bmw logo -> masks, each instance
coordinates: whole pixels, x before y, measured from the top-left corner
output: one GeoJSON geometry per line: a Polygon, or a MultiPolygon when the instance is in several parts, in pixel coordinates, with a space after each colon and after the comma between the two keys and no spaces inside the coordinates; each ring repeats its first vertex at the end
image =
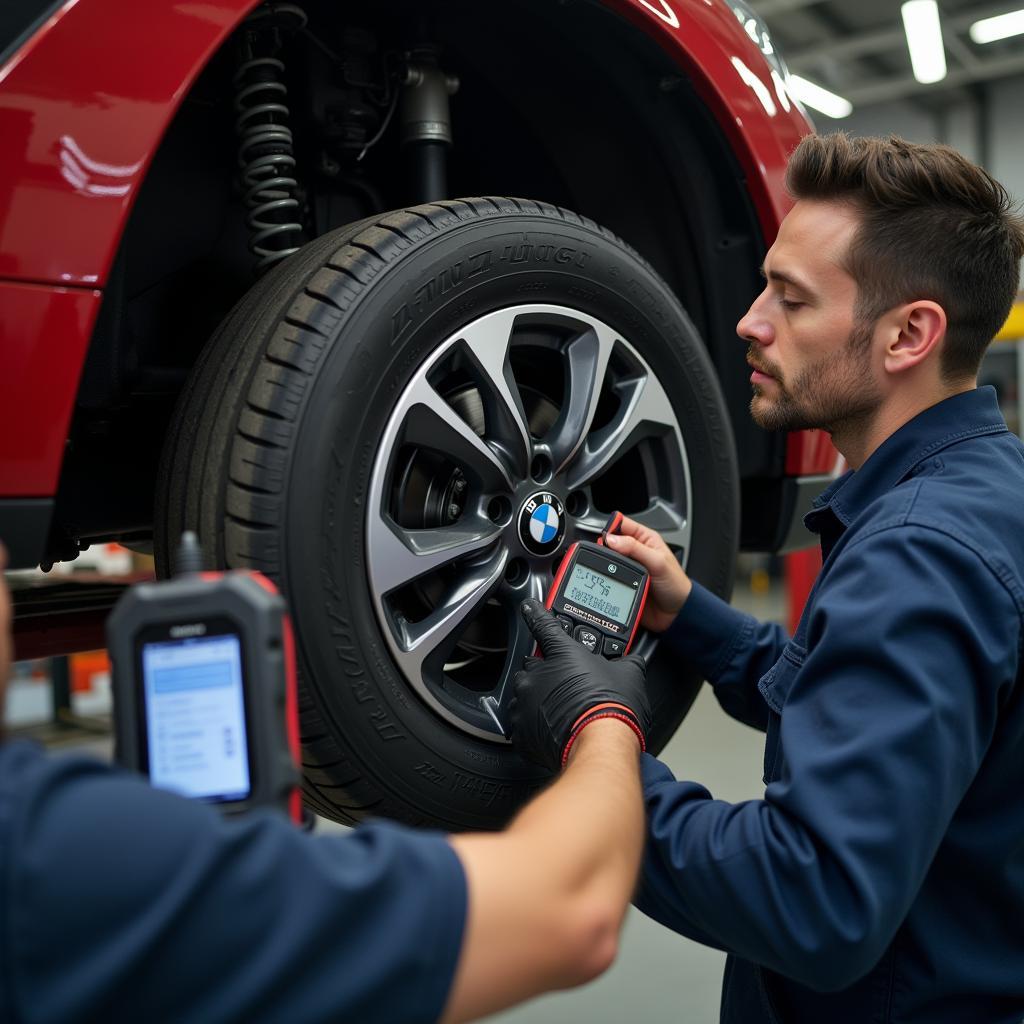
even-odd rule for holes
{"type": "Polygon", "coordinates": [[[556,496],[548,492],[540,492],[531,496],[523,505],[519,515],[518,526],[520,538],[525,548],[532,553],[539,556],[551,555],[560,545],[565,533],[565,514],[563,506],[556,496]]]}

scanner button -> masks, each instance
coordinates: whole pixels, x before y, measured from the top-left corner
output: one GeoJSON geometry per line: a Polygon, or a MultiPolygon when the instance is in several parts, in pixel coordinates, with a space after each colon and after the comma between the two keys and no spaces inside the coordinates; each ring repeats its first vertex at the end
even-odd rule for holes
{"type": "Polygon", "coordinates": [[[597,652],[599,642],[599,638],[596,632],[586,626],[577,626],[574,634],[575,638],[585,647],[592,652],[597,652]]]}
{"type": "Polygon", "coordinates": [[[557,621],[565,633],[572,636],[573,632],[573,623],[570,619],[563,616],[557,616],[557,621]]]}
{"type": "Polygon", "coordinates": [[[603,644],[603,654],[607,657],[620,657],[624,653],[625,645],[623,640],[616,638],[605,637],[603,644]]]}

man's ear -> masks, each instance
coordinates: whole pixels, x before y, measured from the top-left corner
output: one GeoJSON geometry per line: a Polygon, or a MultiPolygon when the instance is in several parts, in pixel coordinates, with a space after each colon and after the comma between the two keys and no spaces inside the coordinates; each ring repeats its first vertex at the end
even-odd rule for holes
{"type": "Polygon", "coordinates": [[[883,318],[886,330],[885,369],[891,373],[899,373],[919,365],[933,355],[937,358],[939,347],[945,338],[947,327],[947,318],[944,310],[938,303],[928,300],[919,300],[896,308],[883,318]]]}

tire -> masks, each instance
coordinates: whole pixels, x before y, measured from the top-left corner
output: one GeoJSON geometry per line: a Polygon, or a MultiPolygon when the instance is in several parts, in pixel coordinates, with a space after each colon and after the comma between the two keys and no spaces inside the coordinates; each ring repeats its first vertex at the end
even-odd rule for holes
{"type": "MultiPolygon", "coordinates": [[[[599,225],[543,203],[483,197],[400,210],[322,236],[273,270],[243,298],[208,345],[183,393],[165,446],[156,519],[157,567],[164,573],[181,530],[197,529],[209,566],[258,568],[276,581],[289,600],[297,633],[305,799],[316,812],[351,823],[371,814],[454,829],[498,828],[547,778],[503,740],[480,698],[502,713],[511,673],[531,646],[515,611],[524,595],[543,595],[564,545],[597,532],[607,514],[618,507],[667,532],[692,576],[723,596],[730,592],[738,529],[738,491],[732,435],[713,369],[698,334],[670,291],[639,256],[599,225]],[[561,508],[565,530],[556,550],[543,549],[519,527],[527,500],[544,491],[561,508]]],[[[691,705],[699,685],[647,636],[637,648],[647,656],[655,724],[651,747],[660,750],[691,705]]]]}

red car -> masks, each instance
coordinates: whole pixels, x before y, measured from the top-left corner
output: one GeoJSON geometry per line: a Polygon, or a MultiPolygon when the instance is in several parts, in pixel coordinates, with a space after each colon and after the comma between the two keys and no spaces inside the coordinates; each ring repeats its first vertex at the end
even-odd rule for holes
{"type": "MultiPolygon", "coordinates": [[[[320,812],[348,821],[372,813],[466,829],[500,824],[543,779],[500,735],[512,674],[531,645],[516,609],[525,595],[543,596],[562,551],[619,508],[663,532],[697,580],[728,594],[736,547],[779,551],[836,455],[813,435],[768,435],[750,424],[748,372],[734,326],[760,287],[759,265],[788,205],[782,185],[785,158],[810,125],[785,88],[785,72],[760,22],[735,0],[393,0],[369,4],[235,0],[6,0],[0,22],[0,532],[16,568],[70,559],[85,545],[109,538],[154,553],[161,573],[183,528],[197,528],[211,565],[259,567],[287,593],[298,631],[307,799],[320,812]]],[[[22,655],[87,643],[117,588],[81,586],[71,598],[35,588],[16,597],[22,655]]],[[[700,681],[686,677],[645,637],[660,749],[689,707],[700,681]]]]}

